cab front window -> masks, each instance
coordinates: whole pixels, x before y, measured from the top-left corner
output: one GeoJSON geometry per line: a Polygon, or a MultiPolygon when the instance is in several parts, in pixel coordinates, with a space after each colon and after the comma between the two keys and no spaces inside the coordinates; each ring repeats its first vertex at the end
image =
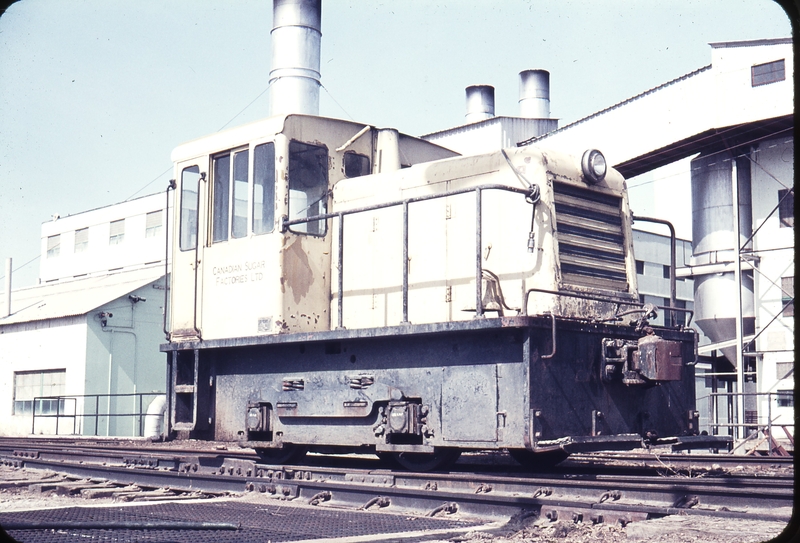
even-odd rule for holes
{"type": "MultiPolygon", "coordinates": [[[[289,184],[289,220],[302,219],[327,213],[328,159],[327,148],[295,141],[290,141],[289,146],[289,162],[288,166],[289,184]]],[[[321,236],[326,234],[326,220],[320,220],[298,224],[289,227],[292,232],[321,236]]]]}

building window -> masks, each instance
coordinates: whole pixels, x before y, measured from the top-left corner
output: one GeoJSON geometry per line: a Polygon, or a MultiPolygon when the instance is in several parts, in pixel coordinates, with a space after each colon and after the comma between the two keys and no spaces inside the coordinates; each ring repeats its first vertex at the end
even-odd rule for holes
{"type": "Polygon", "coordinates": [[[778,407],[794,407],[793,390],[777,390],[777,403],[778,407]]]}
{"type": "Polygon", "coordinates": [[[145,238],[157,237],[160,232],[162,227],[162,211],[161,210],[157,211],[146,213],[146,225],[145,238]]]}
{"type": "Polygon", "coordinates": [[[776,373],[777,379],[785,379],[790,377],[794,370],[794,362],[776,362],[776,373]]]}
{"type": "Polygon", "coordinates": [[[644,262],[640,260],[635,260],[636,272],[639,275],[644,275],[644,262]]]}
{"type": "MultiPolygon", "coordinates": [[[[65,393],[65,383],[66,369],[57,370],[14,372],[14,384],[13,415],[30,415],[33,411],[35,397],[60,396],[65,393]]],[[[64,411],[64,399],[38,399],[36,407],[36,414],[56,414],[57,410],[64,411]]]]}
{"type": "Polygon", "coordinates": [[[75,231],[75,235],[74,252],[79,253],[86,251],[88,248],[88,228],[83,228],[75,231]]]}
{"type": "Polygon", "coordinates": [[[124,238],[124,225],[125,219],[110,222],[110,228],[109,245],[117,245],[123,242],[124,238]]]}
{"type": "Polygon", "coordinates": [[[60,234],[56,235],[47,237],[47,258],[54,258],[59,256],[60,252],[60,234]]]}
{"type": "Polygon", "coordinates": [[[671,273],[671,269],[670,265],[663,265],[663,269],[662,274],[663,274],[663,278],[668,279],[670,278],[671,273]]]}
{"type": "Polygon", "coordinates": [[[782,299],[782,306],[785,306],[783,310],[782,316],[787,317],[794,317],[793,308],[793,303],[794,293],[793,282],[794,276],[781,278],[782,299]]]}
{"type": "Polygon", "coordinates": [[[794,213],[794,200],[793,189],[783,189],[778,191],[780,227],[793,227],[794,225],[793,217],[794,213]]]}
{"type": "Polygon", "coordinates": [[[767,84],[785,80],[785,59],[752,66],[751,69],[751,83],[753,87],[767,84]]]}

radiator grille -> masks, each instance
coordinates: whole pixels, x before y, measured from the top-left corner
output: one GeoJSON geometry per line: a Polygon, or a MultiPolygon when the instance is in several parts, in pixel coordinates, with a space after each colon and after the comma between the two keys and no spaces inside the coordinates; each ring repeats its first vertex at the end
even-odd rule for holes
{"type": "Polygon", "coordinates": [[[625,263],[625,250],[621,209],[621,198],[559,183],[554,183],[554,195],[560,264],[563,284],[569,285],[607,289],[627,292],[629,288],[625,263]]]}

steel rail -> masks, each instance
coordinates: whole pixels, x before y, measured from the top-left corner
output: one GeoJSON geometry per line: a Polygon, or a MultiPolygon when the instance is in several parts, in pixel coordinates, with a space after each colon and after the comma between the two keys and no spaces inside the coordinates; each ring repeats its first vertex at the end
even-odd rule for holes
{"type": "Polygon", "coordinates": [[[206,457],[147,453],[151,462],[113,463],[88,462],[88,456],[70,461],[56,455],[28,453],[29,456],[0,456],[0,462],[18,467],[48,469],[86,478],[100,478],[116,482],[154,488],[166,487],[174,490],[236,493],[257,492],[280,499],[305,501],[323,507],[367,507],[378,502],[390,504],[383,510],[419,514],[439,508],[489,518],[506,518],[527,510],[552,518],[568,515],[598,522],[626,522],[673,514],[692,515],[696,514],[730,518],[756,518],[760,520],[789,521],[793,499],[792,479],[788,478],[709,477],[705,478],[554,474],[497,475],[482,473],[412,473],[381,469],[376,470],[304,466],[288,467],[259,464],[252,460],[220,457],[213,461],[206,457]]]}

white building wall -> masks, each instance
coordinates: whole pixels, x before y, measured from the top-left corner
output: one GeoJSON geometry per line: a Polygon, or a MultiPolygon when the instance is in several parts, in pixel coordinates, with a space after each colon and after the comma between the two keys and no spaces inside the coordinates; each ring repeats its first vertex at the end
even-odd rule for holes
{"type": "Polygon", "coordinates": [[[711,126],[720,127],[776,117],[791,113],[793,106],[793,56],[791,39],[784,40],[760,40],[741,42],[730,42],[712,43],[712,69],[714,80],[712,99],[708,112],[714,112],[717,122],[711,126]],[[753,87],[751,80],[751,66],[781,60],[785,62],[786,79],[782,81],[753,87]]]}
{"type": "Polygon", "coordinates": [[[164,213],[166,198],[163,194],[156,194],[50,221],[42,224],[41,239],[40,283],[90,274],[106,273],[110,270],[132,269],[146,265],[163,265],[167,249],[166,244],[167,218],[164,213]],[[154,236],[146,237],[146,219],[149,212],[161,212],[161,226],[154,236]],[[124,218],[124,238],[118,243],[110,243],[110,223],[124,218]],[[76,252],[75,241],[75,231],[88,227],[88,247],[83,251],[76,252]],[[59,235],[58,256],[48,255],[48,238],[59,235]]]}
{"type": "MultiPolygon", "coordinates": [[[[166,389],[165,355],[159,352],[159,344],[164,342],[162,313],[163,303],[163,278],[155,283],[136,290],[126,296],[99,307],[88,316],[85,394],[122,394],[131,395],[108,399],[104,396],[100,401],[100,412],[133,413],[140,411],[139,398],[132,395],[136,393],[164,393],[166,389]],[[133,304],[129,296],[137,296],[146,300],[133,304]],[[99,317],[100,312],[114,315],[103,319],[99,317]]],[[[99,417],[97,433],[101,435],[113,435],[124,436],[137,435],[141,420],[137,417],[99,417]]],[[[141,398],[142,411],[146,412],[148,405],[156,396],[148,395],[141,398]]],[[[84,433],[94,434],[94,421],[87,419],[84,433]]]]}
{"type": "MultiPolygon", "coordinates": [[[[84,389],[87,327],[86,319],[82,316],[18,324],[5,326],[0,329],[0,435],[12,436],[19,435],[30,435],[32,428],[32,419],[30,415],[13,415],[14,395],[14,372],[27,371],[39,371],[61,369],[66,369],[65,394],[82,394],[84,389]]],[[[55,419],[37,419],[35,433],[51,434],[55,433],[55,419]]],[[[59,434],[72,434],[72,420],[63,419],[59,425],[59,434]]]]}
{"type": "MultiPolygon", "coordinates": [[[[784,295],[781,290],[781,277],[794,277],[794,227],[781,227],[778,212],[772,213],[778,203],[778,190],[794,187],[794,151],[792,138],[782,137],[760,143],[753,156],[756,163],[752,168],[752,186],[753,228],[758,230],[753,241],[753,247],[760,258],[755,275],[756,334],[760,334],[756,342],[757,351],[765,353],[759,358],[758,369],[759,373],[758,392],[776,392],[780,390],[794,390],[794,374],[779,369],[794,361],[794,318],[781,316],[784,295]]],[[[790,424],[794,419],[793,407],[778,407],[777,397],[772,396],[772,406],[767,405],[768,398],[762,398],[759,407],[760,414],[764,419],[770,412],[773,419],[778,418],[777,423],[790,424]]]]}

